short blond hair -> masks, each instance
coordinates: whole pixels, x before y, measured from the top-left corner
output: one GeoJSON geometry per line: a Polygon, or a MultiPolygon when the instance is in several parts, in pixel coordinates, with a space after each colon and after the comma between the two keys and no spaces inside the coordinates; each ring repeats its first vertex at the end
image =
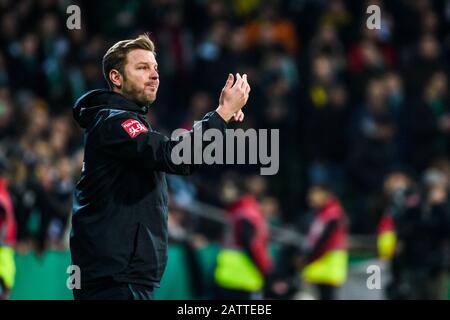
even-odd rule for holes
{"type": "Polygon", "coordinates": [[[115,86],[113,84],[109,78],[109,74],[111,70],[115,69],[119,71],[123,76],[124,72],[124,67],[126,63],[127,54],[132,50],[137,49],[142,49],[150,51],[155,54],[155,47],[153,41],[149,38],[148,32],[140,35],[134,39],[129,39],[120,41],[116,43],[111,47],[108,50],[104,56],[102,62],[103,74],[111,89],[115,86]]]}

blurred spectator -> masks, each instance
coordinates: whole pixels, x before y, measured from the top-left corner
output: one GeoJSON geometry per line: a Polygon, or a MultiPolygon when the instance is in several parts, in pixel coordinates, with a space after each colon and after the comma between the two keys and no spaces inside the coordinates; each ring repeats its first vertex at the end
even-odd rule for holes
{"type": "Polygon", "coordinates": [[[265,196],[259,201],[264,216],[269,226],[280,226],[283,224],[282,219],[281,212],[281,208],[279,202],[275,197],[271,196],[265,196]]]}
{"type": "Polygon", "coordinates": [[[31,215],[36,206],[36,194],[32,187],[27,167],[24,163],[16,159],[10,163],[9,178],[11,198],[13,202],[17,224],[17,251],[21,253],[32,249],[33,244],[32,240],[33,240],[32,234],[29,225],[31,215]]]}
{"type": "Polygon", "coordinates": [[[395,167],[387,173],[383,182],[384,207],[387,213],[391,216],[397,215],[397,211],[401,209],[400,205],[402,204],[401,201],[403,200],[402,196],[407,190],[413,186],[414,182],[413,178],[411,175],[410,170],[405,167],[395,167]]]}
{"type": "Polygon", "coordinates": [[[262,298],[265,278],[270,271],[272,262],[267,248],[269,237],[267,222],[254,195],[248,192],[233,175],[227,175],[222,182],[222,198],[227,209],[227,218],[229,222],[229,229],[225,236],[222,247],[217,258],[217,265],[214,273],[217,289],[215,299],[242,299],[246,300],[262,298]]]}
{"type": "Polygon", "coordinates": [[[186,254],[186,256],[188,271],[195,298],[209,298],[206,291],[208,284],[203,283],[203,276],[202,272],[205,267],[200,265],[196,251],[199,248],[206,245],[206,239],[199,235],[192,232],[192,223],[187,223],[187,214],[180,206],[171,204],[168,215],[168,222],[169,242],[173,244],[177,244],[183,248],[186,254]]]}
{"type": "Polygon", "coordinates": [[[432,74],[422,90],[423,94],[410,112],[409,123],[410,150],[409,157],[412,163],[418,171],[423,171],[435,158],[449,154],[450,121],[450,109],[448,89],[448,80],[446,74],[441,71],[432,74]]]}
{"type": "Polygon", "coordinates": [[[14,285],[15,279],[15,272],[14,249],[17,233],[13,204],[8,189],[7,181],[4,176],[7,169],[7,161],[0,153],[0,300],[5,300],[9,298],[10,292],[14,285]]]}
{"type": "Polygon", "coordinates": [[[338,70],[344,70],[346,61],[344,56],[345,52],[345,48],[339,37],[338,37],[336,28],[331,24],[325,24],[320,27],[316,36],[311,40],[310,49],[310,57],[311,59],[317,56],[322,55],[328,55],[333,60],[332,63],[337,66],[338,70]]]}
{"type": "MultiPolygon", "coordinates": [[[[11,120],[13,115],[12,104],[9,90],[5,87],[0,86],[0,135],[5,137],[12,133],[10,131],[12,130],[11,126],[11,120]]],[[[0,69],[1,67],[1,55],[0,57],[0,69]]],[[[1,78],[1,73],[0,76],[1,78]]]]}
{"type": "Polygon", "coordinates": [[[201,116],[207,112],[212,104],[212,98],[207,92],[203,91],[198,91],[193,93],[190,102],[189,110],[187,115],[187,119],[182,122],[180,127],[187,130],[191,130],[193,125],[195,121],[201,120],[201,116]]]}
{"type": "Polygon", "coordinates": [[[19,42],[15,42],[11,49],[12,60],[9,65],[14,65],[14,72],[10,72],[11,80],[11,86],[16,90],[30,90],[36,94],[43,94],[47,88],[43,87],[47,84],[43,80],[44,76],[41,61],[42,57],[39,45],[39,39],[37,34],[29,33],[22,36],[19,42]]]}
{"type": "Polygon", "coordinates": [[[408,267],[412,269],[410,281],[412,299],[423,299],[438,300],[447,299],[448,285],[448,276],[450,264],[450,210],[448,202],[448,181],[443,173],[437,170],[430,168],[424,174],[423,181],[425,189],[423,206],[419,216],[414,217],[411,225],[412,229],[410,234],[408,234],[404,249],[410,259],[408,267]]]}
{"type": "Polygon", "coordinates": [[[419,40],[414,58],[410,60],[407,66],[406,77],[409,92],[413,94],[420,94],[433,73],[442,69],[443,63],[441,60],[441,48],[439,42],[433,34],[424,34],[419,40]]]}
{"type": "Polygon", "coordinates": [[[308,156],[310,165],[308,171],[309,180],[311,184],[320,183],[333,183],[336,189],[342,191],[344,183],[344,165],[346,156],[349,150],[347,143],[349,120],[350,111],[348,105],[347,94],[343,86],[337,84],[330,87],[327,91],[327,101],[325,105],[321,107],[317,106],[311,108],[306,115],[309,120],[307,124],[306,131],[308,142],[308,153],[304,156],[308,156]]]}
{"type": "Polygon", "coordinates": [[[304,280],[316,286],[318,290],[318,297],[322,300],[332,300],[337,298],[336,291],[346,280],[347,275],[348,251],[348,226],[345,212],[338,199],[327,185],[323,184],[315,184],[308,190],[308,202],[312,210],[314,210],[314,218],[309,230],[302,255],[298,262],[299,266],[303,268],[302,272],[302,276],[304,280]]]}
{"type": "Polygon", "coordinates": [[[384,177],[390,169],[398,164],[400,160],[395,143],[396,125],[393,118],[388,109],[384,84],[381,79],[372,79],[368,87],[366,100],[364,105],[355,116],[357,117],[354,123],[357,127],[354,130],[352,151],[349,155],[348,163],[348,167],[355,194],[355,210],[352,219],[352,231],[359,233],[375,232],[374,227],[379,211],[376,205],[379,200],[379,195],[384,177]]]}
{"type": "Polygon", "coordinates": [[[423,177],[423,192],[413,185],[402,188],[396,193],[395,202],[394,221],[396,228],[398,243],[393,262],[393,281],[388,292],[391,299],[446,299],[449,262],[448,252],[450,235],[449,230],[450,226],[448,200],[448,181],[446,176],[437,169],[429,168],[423,177]]]}
{"type": "Polygon", "coordinates": [[[395,224],[403,222],[399,218],[403,215],[404,211],[414,207],[419,203],[419,197],[414,186],[412,178],[404,168],[395,168],[385,176],[383,188],[384,193],[383,204],[383,212],[378,222],[377,239],[377,248],[379,257],[390,262],[390,266],[391,278],[386,291],[387,298],[392,299],[399,299],[405,295],[405,288],[403,279],[407,266],[401,254],[401,245],[398,240],[401,224],[398,229],[395,224]]]}
{"type": "Polygon", "coordinates": [[[261,5],[259,12],[259,16],[254,21],[250,21],[246,26],[247,38],[250,45],[258,45],[264,48],[279,44],[283,46],[288,53],[295,55],[299,46],[298,40],[299,38],[294,27],[290,21],[281,16],[280,16],[275,3],[266,2],[261,5]]]}
{"type": "Polygon", "coordinates": [[[258,175],[251,175],[245,178],[245,190],[247,190],[249,194],[253,196],[256,200],[260,201],[267,193],[267,181],[264,176],[258,175]]]}
{"type": "Polygon", "coordinates": [[[326,7],[323,11],[320,18],[320,23],[323,25],[328,24],[334,26],[339,32],[341,37],[345,37],[347,32],[348,31],[353,19],[352,15],[348,9],[347,9],[345,1],[341,0],[332,0],[326,2],[326,7]]]}

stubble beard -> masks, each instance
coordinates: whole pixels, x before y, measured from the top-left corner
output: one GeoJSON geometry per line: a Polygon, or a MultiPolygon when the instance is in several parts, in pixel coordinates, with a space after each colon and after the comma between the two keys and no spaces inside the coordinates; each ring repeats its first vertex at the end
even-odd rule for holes
{"type": "Polygon", "coordinates": [[[151,97],[145,94],[145,89],[140,89],[135,86],[124,78],[124,83],[122,92],[124,96],[125,96],[130,100],[142,106],[148,106],[154,102],[155,98],[156,97],[151,97]]]}

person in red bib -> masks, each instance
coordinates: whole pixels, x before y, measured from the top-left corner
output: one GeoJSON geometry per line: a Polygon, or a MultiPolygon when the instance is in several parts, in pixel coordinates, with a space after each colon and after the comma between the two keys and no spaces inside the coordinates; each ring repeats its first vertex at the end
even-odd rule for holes
{"type": "Polygon", "coordinates": [[[266,278],[272,268],[272,262],[268,251],[269,229],[261,208],[256,197],[243,188],[237,178],[224,182],[222,200],[227,203],[226,209],[228,224],[228,228],[224,238],[223,244],[217,258],[217,265],[214,274],[216,286],[216,299],[235,299],[244,300],[261,299],[266,278]]]}
{"type": "Polygon", "coordinates": [[[306,281],[317,286],[319,294],[319,299],[327,300],[336,299],[336,289],[344,283],[347,276],[348,254],[348,225],[345,212],[339,200],[326,184],[316,184],[311,187],[308,192],[308,201],[310,206],[314,211],[314,218],[307,235],[304,251],[302,277],[306,281]]]}
{"type": "Polygon", "coordinates": [[[3,174],[4,174],[6,167],[6,161],[0,156],[0,300],[4,300],[8,299],[11,290],[14,284],[15,275],[14,246],[16,242],[16,222],[15,220],[13,206],[10,194],[7,188],[7,181],[3,174]]]}

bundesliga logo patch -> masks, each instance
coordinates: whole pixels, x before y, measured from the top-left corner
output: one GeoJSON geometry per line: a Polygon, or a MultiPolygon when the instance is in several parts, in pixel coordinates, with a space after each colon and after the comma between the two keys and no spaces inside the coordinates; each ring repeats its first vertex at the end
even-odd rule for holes
{"type": "Polygon", "coordinates": [[[141,133],[149,132],[148,131],[148,129],[143,124],[138,121],[134,119],[129,119],[125,121],[121,124],[121,125],[131,138],[135,138],[136,137],[141,133]]]}

